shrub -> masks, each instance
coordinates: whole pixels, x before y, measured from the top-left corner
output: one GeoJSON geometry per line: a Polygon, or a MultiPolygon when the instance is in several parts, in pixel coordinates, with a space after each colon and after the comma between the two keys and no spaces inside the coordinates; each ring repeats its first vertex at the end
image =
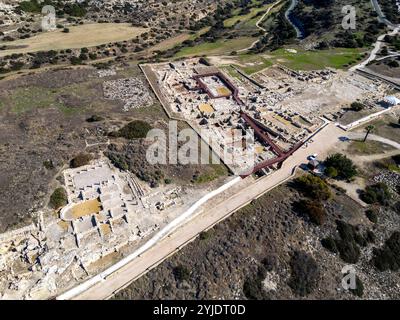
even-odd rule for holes
{"type": "Polygon", "coordinates": [[[356,112],[360,111],[364,109],[364,105],[362,103],[358,102],[353,102],[350,107],[352,111],[356,111],[356,112]]]}
{"type": "Polygon", "coordinates": [[[340,257],[344,262],[353,264],[358,262],[360,255],[360,250],[358,246],[355,242],[354,240],[347,240],[349,241],[343,240],[336,240],[336,244],[339,252],[340,257]]]}
{"type": "Polygon", "coordinates": [[[99,122],[104,120],[104,118],[100,116],[96,115],[93,115],[87,119],[85,120],[90,123],[93,122],[99,122]]]}
{"type": "Polygon", "coordinates": [[[317,264],[313,257],[302,251],[296,251],[292,256],[290,261],[291,275],[288,285],[292,288],[293,292],[301,296],[305,296],[311,293],[318,284],[319,276],[319,269],[317,264]]]}
{"type": "Polygon", "coordinates": [[[318,177],[311,174],[307,174],[309,175],[304,175],[296,179],[295,182],[304,194],[312,199],[325,200],[329,199],[331,197],[331,193],[328,186],[325,181],[318,177]]]}
{"type": "Polygon", "coordinates": [[[265,296],[262,283],[266,276],[266,274],[267,270],[263,264],[258,267],[257,272],[255,276],[251,278],[250,277],[246,278],[246,279],[243,286],[243,292],[245,296],[249,299],[256,299],[260,300],[265,299],[265,296]]]}
{"type": "Polygon", "coordinates": [[[52,160],[46,160],[43,162],[43,166],[48,170],[51,170],[55,168],[54,164],[52,160]]]}
{"type": "Polygon", "coordinates": [[[127,171],[129,168],[129,166],[125,160],[122,156],[107,152],[106,155],[110,160],[115,167],[123,171],[127,171]]]}
{"type": "Polygon", "coordinates": [[[90,154],[82,153],[81,153],[78,155],[70,161],[70,167],[73,168],[77,168],[83,166],[90,164],[89,163],[93,158],[90,154]]]}
{"type": "Polygon", "coordinates": [[[372,222],[375,223],[379,222],[378,221],[378,217],[375,210],[369,209],[365,212],[367,218],[372,222]]]}
{"type": "Polygon", "coordinates": [[[321,240],[321,245],[325,248],[333,253],[338,253],[338,248],[337,248],[335,239],[331,237],[328,237],[321,240]]]}
{"type": "Polygon", "coordinates": [[[400,268],[400,231],[394,231],[390,238],[385,241],[385,243],[381,249],[374,248],[372,262],[375,267],[380,271],[387,271],[385,270],[398,271],[400,268]]]}
{"type": "Polygon", "coordinates": [[[388,65],[389,66],[392,68],[396,68],[400,66],[398,62],[395,60],[393,60],[389,62],[388,65]]]}
{"type": "Polygon", "coordinates": [[[184,266],[182,265],[178,265],[173,269],[173,273],[176,279],[176,280],[180,281],[189,280],[190,275],[190,271],[184,266]]]}
{"type": "Polygon", "coordinates": [[[337,153],[328,157],[325,161],[325,165],[327,168],[330,167],[335,168],[337,171],[337,177],[339,178],[346,179],[350,179],[356,175],[357,175],[357,169],[356,167],[351,160],[344,155],[339,153],[337,153]]]}
{"type": "Polygon", "coordinates": [[[49,206],[54,209],[58,209],[68,204],[68,197],[67,193],[64,188],[60,187],[61,188],[57,188],[50,197],[49,206]]]}
{"type": "Polygon", "coordinates": [[[384,183],[376,183],[376,184],[368,186],[366,188],[360,195],[361,200],[362,200],[368,204],[376,204],[378,203],[382,205],[386,205],[388,204],[391,197],[391,195],[388,186],[384,183]]]}
{"type": "Polygon", "coordinates": [[[148,123],[140,120],[136,120],[129,123],[122,128],[117,132],[117,136],[126,138],[127,139],[133,139],[144,138],[148,135],[147,134],[152,128],[148,123]]]}
{"type": "Polygon", "coordinates": [[[210,230],[208,231],[204,231],[199,234],[200,241],[201,240],[206,240],[210,238],[211,234],[210,230]]]}
{"type": "Polygon", "coordinates": [[[82,60],[78,57],[76,57],[74,56],[70,58],[70,61],[72,65],[77,65],[82,64],[82,60]]]}
{"type": "Polygon", "coordinates": [[[360,235],[357,232],[355,227],[341,220],[336,221],[337,226],[337,230],[340,236],[340,240],[336,240],[336,245],[342,260],[348,263],[356,263],[360,256],[360,250],[358,244],[365,245],[366,243],[365,239],[360,235]]]}
{"type": "Polygon", "coordinates": [[[322,205],[321,203],[315,201],[305,200],[300,200],[296,205],[297,209],[302,213],[308,215],[308,218],[309,216],[311,222],[318,225],[323,225],[326,219],[326,213],[325,209],[322,205]]]}

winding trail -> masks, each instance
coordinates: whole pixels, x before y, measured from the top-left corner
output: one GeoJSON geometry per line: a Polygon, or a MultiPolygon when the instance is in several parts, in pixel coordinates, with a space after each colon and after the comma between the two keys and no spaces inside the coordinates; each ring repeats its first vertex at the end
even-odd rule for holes
{"type": "Polygon", "coordinates": [[[395,29],[390,32],[389,33],[380,35],[374,45],[374,47],[370,54],[370,56],[365,60],[349,69],[351,71],[356,71],[356,70],[364,67],[371,62],[375,60],[377,55],[381,48],[384,42],[385,41],[383,41],[386,35],[392,36],[396,35],[399,31],[400,30],[400,26],[397,26],[395,29]]]}
{"type": "Polygon", "coordinates": [[[371,0],[371,3],[375,11],[378,15],[378,21],[385,24],[390,29],[392,29],[392,31],[388,33],[381,35],[377,38],[377,40],[374,45],[374,47],[370,54],[370,56],[366,60],[361,62],[361,63],[354,66],[349,69],[351,71],[355,71],[362,68],[366,67],[369,63],[375,60],[376,60],[377,53],[379,52],[384,42],[385,41],[383,41],[386,35],[393,36],[400,32],[400,25],[396,25],[389,21],[386,17],[382,11],[380,6],[377,0],[371,0]]]}
{"type": "MultiPolygon", "coordinates": [[[[272,4],[256,23],[256,27],[265,33],[268,31],[260,25],[265,18],[276,5],[280,4],[283,0],[278,0],[278,1],[272,4]]],[[[255,41],[248,47],[237,51],[239,53],[251,50],[253,48],[262,40],[260,39],[259,39],[255,41]]]]}

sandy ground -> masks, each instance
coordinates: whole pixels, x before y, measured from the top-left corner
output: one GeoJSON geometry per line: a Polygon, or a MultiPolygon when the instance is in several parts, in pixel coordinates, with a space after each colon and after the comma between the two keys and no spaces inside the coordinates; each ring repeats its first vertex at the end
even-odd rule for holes
{"type": "Polygon", "coordinates": [[[3,43],[6,46],[18,46],[18,48],[0,51],[0,57],[16,53],[22,53],[43,51],[68,49],[97,46],[103,44],[131,39],[147,31],[147,29],[143,28],[132,27],[129,23],[123,23],[119,24],[115,23],[105,23],[103,24],[89,24],[69,27],[70,31],[69,33],[65,33],[60,29],[53,31],[42,33],[34,37],[3,43]]]}

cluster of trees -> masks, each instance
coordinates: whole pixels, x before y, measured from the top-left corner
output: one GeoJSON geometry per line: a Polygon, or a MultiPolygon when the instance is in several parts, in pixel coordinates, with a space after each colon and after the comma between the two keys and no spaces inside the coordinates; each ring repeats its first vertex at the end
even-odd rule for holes
{"type": "Polygon", "coordinates": [[[62,0],[40,0],[42,1],[34,0],[26,0],[28,1],[23,1],[19,4],[18,9],[25,12],[40,13],[43,7],[47,5],[50,5],[54,7],[58,16],[63,16],[66,14],[70,16],[77,17],[84,17],[86,14],[88,5],[88,1],[85,1],[73,3],[66,3],[62,0]]]}

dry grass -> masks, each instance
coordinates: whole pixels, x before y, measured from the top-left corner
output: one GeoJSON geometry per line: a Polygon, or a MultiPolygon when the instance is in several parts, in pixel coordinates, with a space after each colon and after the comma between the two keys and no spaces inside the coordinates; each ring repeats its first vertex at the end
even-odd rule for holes
{"type": "Polygon", "coordinates": [[[89,200],[79,204],[75,205],[71,210],[72,218],[74,219],[78,219],[82,217],[101,212],[101,203],[96,199],[93,200],[89,200]]]}
{"type": "Polygon", "coordinates": [[[101,224],[101,226],[100,226],[102,234],[105,236],[111,233],[111,228],[109,224],[101,224]]]}
{"type": "Polygon", "coordinates": [[[89,24],[69,27],[70,33],[65,33],[60,29],[49,32],[45,32],[31,38],[18,40],[11,42],[2,43],[6,46],[19,47],[7,50],[0,51],[0,57],[3,56],[15,53],[22,53],[44,51],[70,49],[86,47],[91,47],[112,42],[122,41],[131,39],[147,31],[147,29],[143,28],[132,27],[129,23],[104,23],[100,24],[89,24]]]}
{"type": "Polygon", "coordinates": [[[199,109],[201,112],[209,114],[213,113],[215,111],[213,107],[209,104],[200,104],[199,109]]]}

